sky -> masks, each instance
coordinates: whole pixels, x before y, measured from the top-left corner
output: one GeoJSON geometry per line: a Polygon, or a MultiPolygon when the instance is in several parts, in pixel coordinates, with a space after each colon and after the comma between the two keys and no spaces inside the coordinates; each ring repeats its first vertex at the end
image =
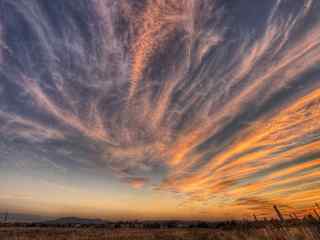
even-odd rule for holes
{"type": "Polygon", "coordinates": [[[95,217],[113,220],[120,219],[194,219],[209,220],[250,218],[254,214],[260,218],[274,216],[272,206],[277,205],[286,216],[293,212],[301,216],[312,211],[316,202],[320,202],[320,59],[320,2],[316,0],[81,0],[74,1],[57,0],[0,0],[0,211],[54,217],[68,216],[95,217]]]}

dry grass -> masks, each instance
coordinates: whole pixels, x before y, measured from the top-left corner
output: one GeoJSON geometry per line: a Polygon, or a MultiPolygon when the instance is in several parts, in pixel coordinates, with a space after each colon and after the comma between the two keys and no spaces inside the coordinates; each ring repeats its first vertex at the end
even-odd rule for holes
{"type": "Polygon", "coordinates": [[[225,231],[210,229],[129,229],[117,229],[111,230],[87,228],[8,228],[0,229],[0,240],[161,240],[241,240],[306,240],[315,240],[320,239],[319,229],[313,228],[292,228],[288,230],[275,229],[271,231],[266,228],[258,230],[253,230],[249,232],[237,231],[225,231]]]}

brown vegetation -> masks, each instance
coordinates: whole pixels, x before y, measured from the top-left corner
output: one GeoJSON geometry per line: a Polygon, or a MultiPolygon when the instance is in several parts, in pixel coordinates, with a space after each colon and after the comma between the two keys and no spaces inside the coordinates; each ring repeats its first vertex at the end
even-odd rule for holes
{"type": "MultiPolygon", "coordinates": [[[[68,223],[57,220],[44,223],[14,223],[6,222],[0,223],[0,240],[161,240],[262,240],[320,240],[320,220],[318,212],[318,206],[316,203],[316,209],[312,209],[315,215],[309,214],[300,219],[295,213],[290,214],[290,219],[285,218],[280,209],[276,206],[273,207],[278,219],[261,220],[254,214],[254,221],[249,221],[245,220],[241,221],[213,222],[189,221],[152,221],[110,222],[86,223],[79,224],[71,223],[69,218],[68,223]]],[[[4,220],[7,220],[8,214],[5,214],[4,220]]]]}
{"type": "Polygon", "coordinates": [[[250,240],[270,240],[315,240],[320,239],[319,228],[314,227],[310,228],[301,228],[297,227],[286,230],[280,229],[260,229],[248,231],[233,230],[229,231],[225,231],[213,229],[141,229],[115,229],[111,230],[92,228],[12,228],[0,229],[0,239],[3,240],[139,240],[200,240],[250,240]]]}

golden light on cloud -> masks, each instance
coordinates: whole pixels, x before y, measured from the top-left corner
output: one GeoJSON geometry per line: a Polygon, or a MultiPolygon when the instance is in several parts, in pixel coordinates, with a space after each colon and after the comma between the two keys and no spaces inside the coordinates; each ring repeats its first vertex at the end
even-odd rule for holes
{"type": "MultiPolygon", "coordinates": [[[[87,166],[93,166],[94,171],[104,171],[104,177],[112,182],[120,185],[118,194],[140,194],[144,202],[150,195],[165,194],[169,196],[162,205],[168,215],[179,206],[178,216],[184,216],[183,211],[192,206],[210,216],[222,217],[237,212],[236,218],[253,210],[264,217],[271,213],[273,204],[278,204],[287,210],[305,208],[319,200],[320,140],[320,20],[317,14],[320,7],[316,0],[297,1],[293,6],[286,0],[270,1],[257,9],[261,16],[239,3],[224,3],[212,0],[155,0],[138,2],[127,0],[96,0],[91,3],[80,4],[74,13],[65,15],[54,8],[47,13],[47,8],[39,3],[25,4],[6,3],[5,7],[17,21],[17,30],[11,28],[9,17],[1,13],[0,44],[1,75],[0,92],[0,132],[3,142],[0,147],[7,150],[6,164],[15,157],[10,149],[24,146],[23,151],[35,153],[37,159],[46,158],[53,165],[61,164],[66,169],[80,168],[81,175],[87,166]],[[253,14],[257,21],[243,20],[243,14],[253,14]],[[81,18],[81,24],[77,24],[77,17],[81,18]],[[19,45],[18,37],[25,45],[19,45]],[[34,49],[26,47],[30,42],[34,49]],[[24,37],[18,32],[20,28],[24,37]]],[[[74,8],[73,2],[64,5],[66,13],[74,8]]],[[[93,179],[104,178],[91,173],[93,179]]]]}

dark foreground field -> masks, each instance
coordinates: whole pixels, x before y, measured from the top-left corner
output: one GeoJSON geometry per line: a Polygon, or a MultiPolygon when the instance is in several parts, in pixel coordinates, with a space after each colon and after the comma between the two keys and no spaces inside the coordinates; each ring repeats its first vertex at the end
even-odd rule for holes
{"type": "Polygon", "coordinates": [[[320,235],[318,230],[314,228],[299,228],[281,229],[276,229],[272,230],[267,228],[247,231],[226,231],[210,229],[116,229],[110,230],[90,228],[0,228],[0,240],[262,240],[266,239],[277,240],[316,240],[320,239],[320,235]]]}

